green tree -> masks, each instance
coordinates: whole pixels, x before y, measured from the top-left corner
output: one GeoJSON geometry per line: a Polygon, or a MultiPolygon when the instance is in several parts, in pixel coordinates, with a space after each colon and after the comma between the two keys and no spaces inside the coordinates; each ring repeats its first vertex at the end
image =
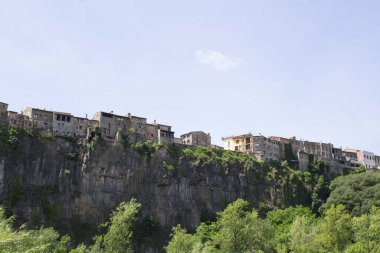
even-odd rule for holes
{"type": "Polygon", "coordinates": [[[217,227],[218,225],[218,231],[212,238],[216,245],[220,248],[222,252],[256,252],[260,250],[267,252],[273,251],[273,245],[272,240],[274,232],[273,227],[265,221],[258,218],[257,212],[249,210],[249,202],[239,199],[228,205],[225,210],[218,214],[217,227]]]}
{"type": "Polygon", "coordinates": [[[328,209],[332,205],[343,204],[352,215],[358,216],[362,214],[368,213],[372,206],[380,207],[380,172],[370,172],[366,173],[354,174],[339,177],[333,180],[330,185],[331,194],[323,206],[324,209],[328,209]]]}
{"type": "Polygon", "coordinates": [[[182,229],[180,225],[178,225],[172,229],[171,239],[167,247],[166,246],[166,251],[169,253],[185,253],[192,252],[196,242],[197,242],[197,238],[196,237],[192,235],[187,233],[187,230],[183,228],[182,229]]]}
{"type": "Polygon", "coordinates": [[[287,252],[290,250],[289,239],[289,234],[291,226],[294,220],[298,217],[304,216],[311,219],[315,217],[314,216],[309,208],[300,206],[290,207],[285,209],[279,210],[275,210],[267,213],[267,218],[265,219],[275,226],[275,238],[276,248],[277,252],[287,252]]]}
{"type": "Polygon", "coordinates": [[[351,244],[351,239],[353,235],[352,224],[352,218],[343,205],[338,205],[336,206],[332,205],[326,212],[324,218],[320,222],[317,227],[317,236],[315,237],[316,243],[319,247],[321,252],[343,252],[344,249],[351,244]]]}
{"type": "Polygon", "coordinates": [[[24,225],[16,230],[12,228],[14,218],[13,217],[6,219],[4,215],[4,210],[0,207],[0,252],[31,252],[29,253],[50,252],[60,253],[66,252],[69,244],[70,239],[67,235],[60,238],[59,234],[52,228],[42,228],[38,230],[27,230],[24,225]]]}
{"type": "Polygon", "coordinates": [[[380,229],[380,209],[376,208],[377,207],[372,207],[369,214],[364,214],[359,217],[353,217],[354,242],[356,242],[350,246],[345,252],[350,253],[358,252],[375,253],[380,252],[380,243],[379,239],[380,229]]]}
{"type": "Polygon", "coordinates": [[[100,243],[106,252],[133,252],[132,240],[133,234],[132,230],[137,218],[138,213],[141,206],[134,198],[127,202],[122,202],[116,209],[112,214],[109,222],[103,224],[107,229],[106,234],[97,238],[98,244],[100,240],[100,243]]]}
{"type": "Polygon", "coordinates": [[[291,252],[298,253],[311,253],[318,252],[318,247],[316,247],[315,242],[316,231],[315,227],[318,220],[311,217],[305,216],[296,217],[291,226],[289,232],[289,244],[291,252]]]}

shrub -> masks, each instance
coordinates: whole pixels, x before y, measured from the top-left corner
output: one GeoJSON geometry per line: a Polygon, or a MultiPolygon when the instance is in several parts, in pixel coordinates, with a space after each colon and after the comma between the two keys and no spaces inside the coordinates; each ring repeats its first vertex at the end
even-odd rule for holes
{"type": "Polygon", "coordinates": [[[141,155],[145,155],[149,157],[153,157],[151,156],[155,153],[159,146],[158,144],[154,143],[151,141],[147,141],[143,142],[139,142],[131,146],[141,155]]]}

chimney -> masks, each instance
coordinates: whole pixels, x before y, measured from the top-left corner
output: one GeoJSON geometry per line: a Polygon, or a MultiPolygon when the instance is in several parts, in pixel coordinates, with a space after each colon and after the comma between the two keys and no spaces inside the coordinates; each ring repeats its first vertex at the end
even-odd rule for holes
{"type": "Polygon", "coordinates": [[[155,119],[153,124],[156,125],[157,124],[156,121],[155,119]]]}
{"type": "Polygon", "coordinates": [[[128,113],[128,117],[130,118],[131,117],[131,113],[128,113]]]}

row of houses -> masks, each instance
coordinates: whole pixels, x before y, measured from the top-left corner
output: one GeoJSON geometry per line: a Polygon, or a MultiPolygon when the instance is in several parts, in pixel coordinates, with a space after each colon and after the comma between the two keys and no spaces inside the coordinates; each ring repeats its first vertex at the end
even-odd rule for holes
{"type": "MultiPolygon", "coordinates": [[[[175,136],[171,126],[157,123],[154,119],[153,123],[148,123],[146,118],[132,115],[129,113],[126,115],[118,115],[111,112],[97,112],[92,119],[74,116],[70,113],[28,107],[20,113],[12,111],[8,111],[8,104],[0,102],[0,127],[14,127],[27,130],[30,129],[39,129],[50,133],[56,136],[70,136],[78,138],[88,138],[95,128],[99,128],[101,137],[106,140],[114,140],[119,132],[123,132],[134,133],[141,141],[148,140],[158,143],[175,143],[184,145],[203,146],[211,146],[211,136],[201,131],[195,131],[183,134],[179,138],[175,136]]],[[[329,165],[334,167],[349,168],[354,168],[364,165],[366,169],[380,168],[380,157],[371,152],[348,148],[344,149],[335,147],[330,143],[314,142],[302,140],[297,140],[296,137],[287,138],[274,136],[267,137],[260,134],[256,135],[248,134],[226,137],[222,138],[225,150],[230,150],[247,153],[255,157],[259,160],[269,161],[272,160],[278,161],[287,160],[291,157],[291,162],[296,164],[302,170],[306,170],[309,164],[310,159],[316,159],[323,160],[329,165]]]]}
{"type": "Polygon", "coordinates": [[[78,138],[87,138],[95,128],[99,129],[102,138],[106,140],[114,140],[119,132],[126,132],[135,134],[142,141],[148,140],[159,143],[175,143],[187,145],[211,146],[211,136],[201,131],[196,131],[181,135],[179,139],[175,137],[171,126],[157,123],[154,119],[153,123],[148,123],[146,118],[132,115],[129,113],[126,115],[118,115],[111,112],[97,112],[92,119],[74,116],[70,113],[28,107],[20,113],[12,111],[8,111],[8,104],[0,102],[0,126],[5,127],[14,127],[27,130],[30,129],[39,129],[48,132],[56,136],[70,136],[78,138]]]}
{"type": "Polygon", "coordinates": [[[349,168],[353,169],[359,167],[360,165],[364,165],[366,169],[380,169],[380,157],[371,152],[361,150],[345,148],[345,149],[335,147],[330,143],[315,142],[302,140],[297,140],[296,137],[287,138],[274,136],[267,137],[262,135],[253,135],[250,133],[242,135],[223,137],[224,147],[225,150],[232,150],[246,153],[255,157],[259,160],[269,161],[272,160],[276,161],[287,160],[291,157],[291,162],[295,163],[302,170],[306,170],[309,165],[310,159],[316,159],[325,161],[325,163],[332,167],[349,168]]]}

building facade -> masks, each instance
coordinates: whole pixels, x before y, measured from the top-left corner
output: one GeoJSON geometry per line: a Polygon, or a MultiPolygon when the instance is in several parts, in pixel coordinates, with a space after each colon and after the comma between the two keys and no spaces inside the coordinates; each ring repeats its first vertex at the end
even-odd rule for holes
{"type": "Polygon", "coordinates": [[[376,169],[380,169],[380,156],[376,155],[375,156],[375,165],[376,169]]]}
{"type": "Polygon", "coordinates": [[[7,127],[8,119],[8,112],[7,114],[8,108],[8,104],[1,102],[0,103],[0,130],[1,128],[5,128],[7,127]]]}
{"type": "Polygon", "coordinates": [[[72,117],[72,136],[76,137],[77,138],[86,138],[88,134],[88,131],[91,131],[93,127],[97,126],[99,122],[91,120],[87,118],[77,117],[72,117]]]}
{"type": "Polygon", "coordinates": [[[72,136],[73,134],[73,117],[70,113],[58,112],[53,112],[53,129],[54,135],[61,136],[72,136]]]}
{"type": "Polygon", "coordinates": [[[280,145],[278,141],[271,139],[261,135],[255,136],[254,137],[251,133],[247,134],[222,138],[224,145],[224,149],[228,150],[232,150],[246,153],[254,156],[256,159],[265,161],[276,160],[280,160],[280,145]]]}
{"type": "Polygon", "coordinates": [[[376,168],[375,157],[374,153],[367,151],[360,150],[354,149],[345,149],[344,151],[346,155],[350,157],[352,156],[356,156],[356,160],[361,164],[367,169],[374,169],[376,168]]]}
{"type": "Polygon", "coordinates": [[[174,143],[174,133],[171,129],[172,127],[167,125],[159,124],[157,124],[158,128],[158,143],[174,143]]]}
{"type": "Polygon", "coordinates": [[[112,113],[101,112],[97,112],[93,118],[93,120],[97,121],[99,126],[101,129],[101,135],[104,139],[108,139],[110,140],[115,139],[118,130],[123,131],[127,131],[131,126],[131,119],[128,117],[123,116],[119,115],[116,115],[112,113]]]}
{"type": "Polygon", "coordinates": [[[24,115],[28,116],[32,121],[32,127],[35,128],[49,131],[53,131],[53,112],[36,108],[27,107],[25,111],[24,110],[24,115]]]}
{"type": "Polygon", "coordinates": [[[291,145],[292,143],[292,148],[295,148],[294,152],[297,152],[298,150],[302,150],[307,153],[313,155],[318,159],[324,160],[328,160],[327,161],[332,159],[332,152],[333,146],[331,143],[313,142],[301,140],[297,140],[294,136],[290,140],[291,145]]]}
{"type": "Polygon", "coordinates": [[[209,133],[207,134],[202,131],[194,131],[186,134],[181,135],[180,137],[182,140],[182,144],[198,146],[203,146],[210,147],[211,145],[211,137],[209,133]]]}
{"type": "Polygon", "coordinates": [[[8,111],[8,126],[27,130],[32,128],[32,122],[28,116],[23,114],[19,114],[16,112],[12,111],[8,111]]]}

